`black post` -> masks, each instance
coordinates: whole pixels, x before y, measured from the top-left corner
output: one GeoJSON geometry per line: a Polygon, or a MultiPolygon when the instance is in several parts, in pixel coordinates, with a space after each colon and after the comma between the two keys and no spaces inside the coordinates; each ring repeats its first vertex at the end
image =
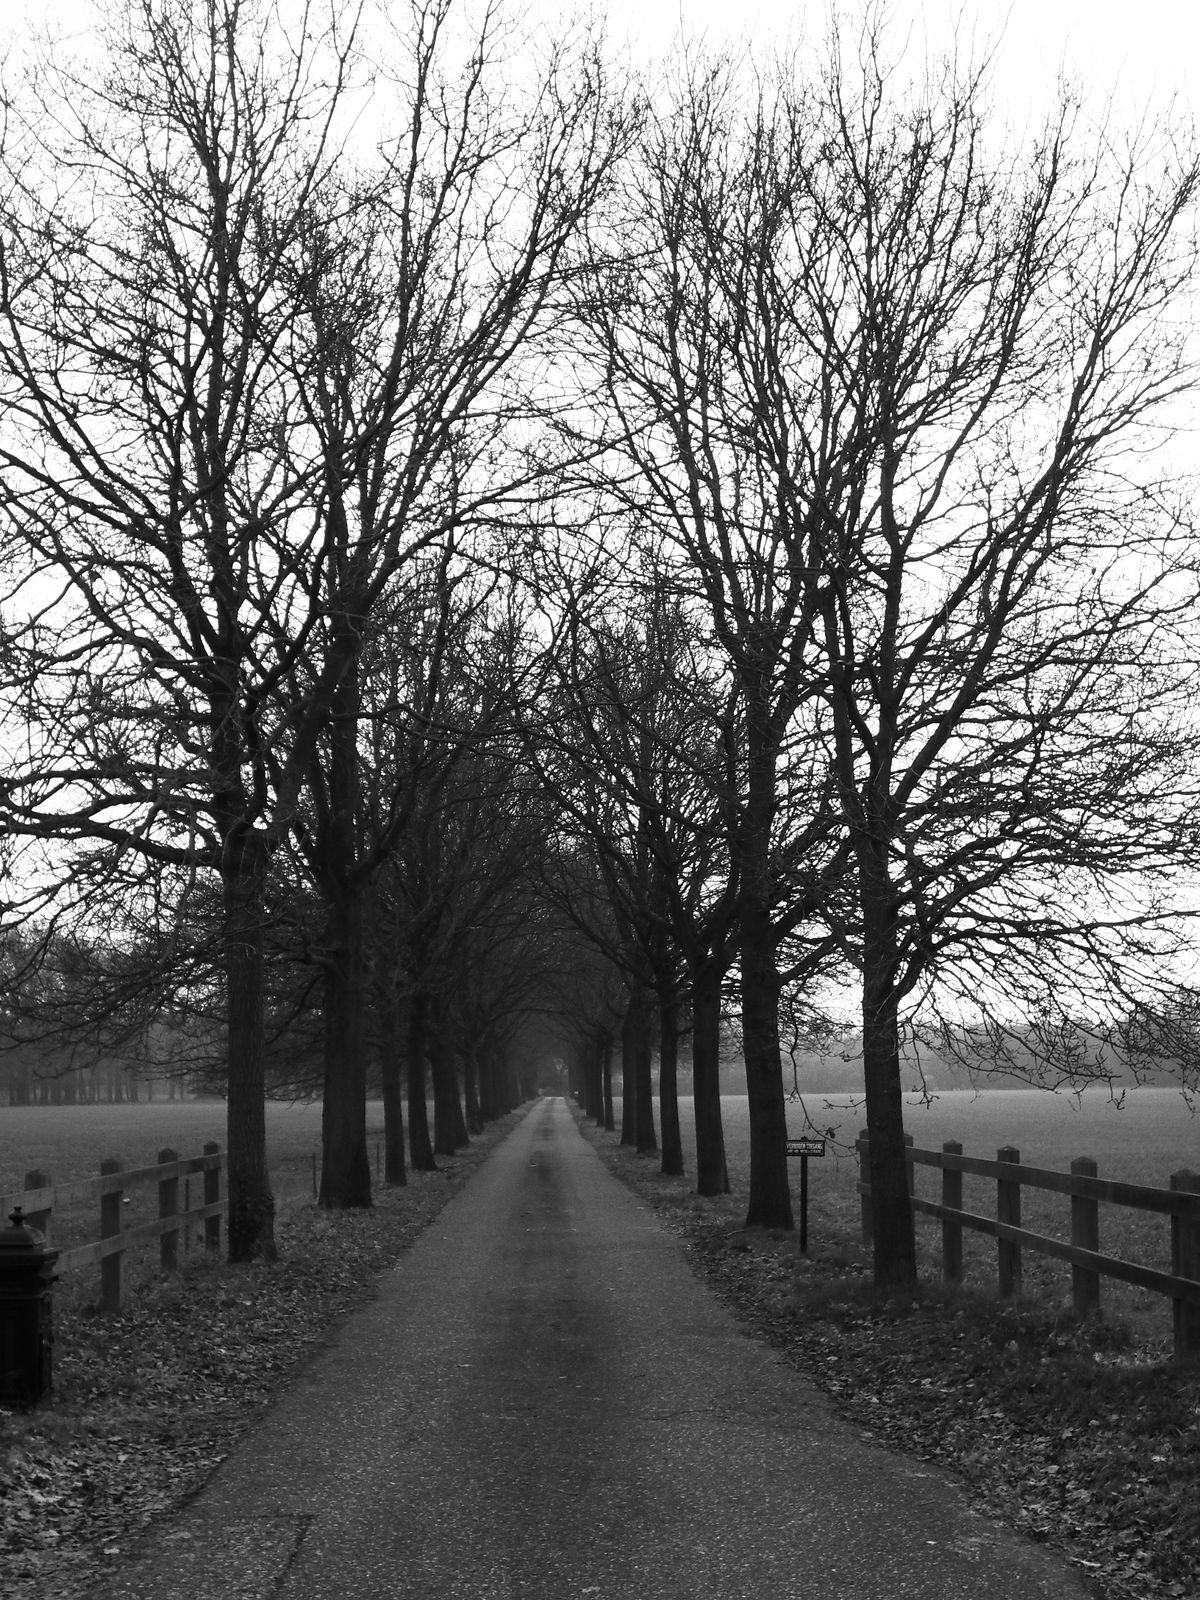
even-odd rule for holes
{"type": "Polygon", "coordinates": [[[800,1247],[801,1253],[806,1253],[807,1247],[808,1221],[807,1213],[808,1203],[808,1158],[807,1154],[801,1154],[800,1214],[800,1247]]]}
{"type": "Polygon", "coordinates": [[[56,1279],[53,1269],[60,1252],[48,1248],[40,1232],[29,1228],[18,1205],[11,1214],[11,1227],[0,1230],[0,1405],[22,1409],[31,1407],[50,1394],[52,1383],[52,1286],[56,1279]]]}

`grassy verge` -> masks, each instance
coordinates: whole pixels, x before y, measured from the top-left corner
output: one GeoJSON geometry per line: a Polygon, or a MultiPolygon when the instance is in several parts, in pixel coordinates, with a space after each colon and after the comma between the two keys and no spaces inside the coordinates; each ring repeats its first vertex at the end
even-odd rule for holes
{"type": "Polygon", "coordinates": [[[608,1165],[682,1236],[695,1269],[750,1328],[818,1382],[865,1435],[957,1471],[972,1487],[982,1508],[1036,1539],[1056,1545],[1107,1600],[1156,1600],[1200,1594],[1200,1369],[1172,1364],[1161,1341],[1144,1341],[1116,1321],[1078,1322],[1060,1308],[1037,1300],[1008,1304],[982,1293],[947,1294],[932,1286],[906,1297],[880,1298],[871,1287],[869,1263],[847,1218],[839,1225],[824,1219],[819,1245],[802,1257],[797,1234],[742,1229],[746,1200],[735,1174],[732,1195],[701,1202],[687,1179],[664,1179],[653,1156],[640,1157],[585,1121],[581,1127],[608,1165]]]}
{"type": "Polygon", "coordinates": [[[396,1261],[518,1120],[518,1113],[498,1123],[435,1173],[411,1174],[406,1188],[380,1190],[368,1212],[328,1213],[309,1203],[286,1206],[277,1221],[280,1261],[232,1266],[198,1257],[175,1278],[147,1277],[136,1283],[120,1317],[99,1316],[91,1275],[65,1278],[56,1291],[54,1403],[23,1415],[0,1411],[0,1556],[5,1600],[78,1600],[87,1593],[104,1594],[104,1570],[120,1559],[145,1528],[197,1490],[269,1402],[372,1290],[377,1276],[396,1261]]]}

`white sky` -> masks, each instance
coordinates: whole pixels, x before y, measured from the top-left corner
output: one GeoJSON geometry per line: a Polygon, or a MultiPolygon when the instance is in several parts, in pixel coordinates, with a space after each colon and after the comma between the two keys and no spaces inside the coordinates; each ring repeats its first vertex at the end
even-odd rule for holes
{"type": "MultiPolygon", "coordinates": [[[[908,44],[911,65],[950,48],[957,37],[960,53],[970,58],[994,47],[993,88],[998,121],[1010,124],[1018,136],[1027,123],[1037,124],[1052,101],[1060,74],[1092,94],[1097,112],[1111,94],[1117,127],[1161,110],[1174,98],[1177,111],[1200,116],[1200,0],[873,0],[886,19],[891,50],[908,44]]],[[[774,44],[820,42],[833,9],[852,19],[872,0],[499,0],[552,34],[573,15],[587,10],[606,17],[614,48],[626,47],[634,65],[666,53],[680,32],[713,43],[740,42],[768,53],[774,44]]],[[[20,34],[30,25],[77,37],[94,9],[93,0],[0,0],[0,34],[20,34]]],[[[468,19],[477,16],[488,0],[454,0],[468,19]]],[[[309,0],[318,14],[324,4],[348,9],[353,0],[309,0]]],[[[401,12],[407,0],[374,0],[379,6],[401,12]]],[[[1187,408],[1189,432],[1197,409],[1191,400],[1187,408]]],[[[119,7],[123,0],[98,0],[102,8],[119,7]]],[[[285,10],[303,0],[278,0],[285,10]]]]}
{"type": "MultiPolygon", "coordinates": [[[[999,0],[892,0],[886,12],[898,35],[911,31],[911,46],[921,54],[926,37],[934,51],[952,38],[956,27],[964,41],[1000,40],[997,68],[997,87],[1016,112],[1052,87],[1061,67],[1096,89],[1113,89],[1139,103],[1173,94],[1194,95],[1200,67],[1200,6],[1191,0],[999,0]]],[[[608,10],[613,33],[638,41],[651,50],[663,48],[682,23],[688,32],[706,32],[714,39],[743,37],[752,42],[822,32],[828,6],[822,0],[808,5],[792,0],[611,0],[608,10]]]]}
{"type": "MultiPolygon", "coordinates": [[[[997,88],[1017,118],[1044,97],[1061,67],[1097,89],[1117,89],[1121,100],[1141,104],[1177,93],[1194,100],[1200,71],[1200,6],[1190,0],[1023,0],[885,0],[888,14],[899,35],[911,29],[913,47],[921,52],[926,36],[934,49],[951,38],[956,26],[964,39],[1001,39],[997,68],[997,88]]],[[[757,44],[798,34],[821,35],[828,10],[827,0],[806,4],[799,0],[610,0],[607,9],[613,36],[629,40],[640,54],[663,51],[682,25],[688,33],[707,33],[712,40],[743,38],[757,44]]],[[[87,0],[0,0],[0,23],[20,32],[23,16],[70,31],[89,10],[87,0]]],[[[574,8],[569,0],[516,0],[517,7],[551,23],[574,8]]],[[[854,13],[856,0],[840,8],[854,13]]]]}

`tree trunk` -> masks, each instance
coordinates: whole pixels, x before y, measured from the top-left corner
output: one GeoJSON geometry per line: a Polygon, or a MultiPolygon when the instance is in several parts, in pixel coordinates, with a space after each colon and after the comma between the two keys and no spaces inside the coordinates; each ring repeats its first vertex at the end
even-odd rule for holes
{"type": "Polygon", "coordinates": [[[477,1047],[477,1058],[478,1064],[480,1112],[485,1123],[494,1120],[501,1114],[495,1079],[495,1051],[489,1043],[485,1042],[477,1047]]]}
{"type": "Polygon", "coordinates": [[[519,1096],[517,1080],[510,1061],[507,1048],[498,1051],[496,1066],[497,1078],[503,1111],[505,1115],[515,1109],[519,1102],[519,1096]]]}
{"type": "Polygon", "coordinates": [[[894,981],[896,958],[895,914],[890,891],[879,870],[872,864],[860,868],[860,888],[863,910],[863,1058],[874,1232],[874,1280],[881,1287],[904,1287],[917,1282],[914,1215],[909,1191],[903,1120],[902,1084],[899,1049],[898,1002],[894,981]]]}
{"type": "Polygon", "coordinates": [[[633,1061],[635,1108],[635,1148],[640,1153],[656,1152],[658,1147],[654,1118],[652,1068],[651,1014],[645,989],[639,986],[631,1002],[629,1016],[633,1017],[633,1061]]]}
{"type": "Polygon", "coordinates": [[[612,1077],[613,1041],[612,1035],[606,1030],[603,1036],[602,1073],[603,1125],[606,1132],[615,1132],[615,1120],[612,1077]]]}
{"type": "Polygon", "coordinates": [[[500,1078],[506,1111],[514,1111],[523,1101],[524,1097],[521,1076],[518,1070],[514,1067],[509,1048],[505,1047],[500,1051],[499,1066],[500,1078]]]}
{"type": "Polygon", "coordinates": [[[466,1122],[467,1137],[477,1136],[485,1130],[481,1107],[478,1053],[473,1045],[468,1047],[464,1059],[464,1091],[466,1122]]]}
{"type": "Polygon", "coordinates": [[[322,1169],[319,1204],[328,1210],[371,1206],[371,1178],[366,1129],[366,1061],[364,1043],[365,975],[362,888],[352,874],[331,873],[323,884],[327,908],[327,942],[324,993],[324,1093],[322,1120],[322,1169]]]}
{"type": "Polygon", "coordinates": [[[755,908],[741,919],[742,1024],[750,1129],[750,1193],[746,1225],[789,1229],[794,1226],[786,1152],[786,1114],[778,1040],[778,980],[775,962],[775,939],[770,916],[755,908]]]}
{"type": "Polygon", "coordinates": [[[611,1046],[607,1030],[600,1029],[596,1033],[589,1063],[591,1100],[590,1113],[598,1126],[603,1128],[605,1117],[605,1061],[611,1046]]]}
{"type": "Polygon", "coordinates": [[[504,1116],[513,1108],[512,1086],[509,1078],[506,1055],[495,1042],[488,1045],[484,1060],[485,1080],[492,1119],[504,1116]]]}
{"type": "MultiPolygon", "coordinates": [[[[366,1134],[366,1116],[364,887],[358,872],[357,830],[361,803],[357,739],[360,707],[359,652],[363,619],[350,611],[335,617],[331,652],[346,661],[331,698],[327,732],[328,748],[324,776],[328,808],[316,836],[316,870],[326,913],[326,963],[324,981],[324,1092],[322,1122],[323,1162],[319,1204],[328,1210],[371,1206],[371,1176],[366,1134]]],[[[335,533],[339,587],[345,578],[346,522],[339,492],[331,496],[328,514],[335,533]]]]}
{"type": "Polygon", "coordinates": [[[398,1006],[392,982],[388,979],[378,983],[378,1009],[381,1037],[381,1079],[384,1120],[384,1181],[390,1185],[407,1185],[407,1175],[404,1145],[404,1127],[402,1081],[402,1053],[398,1006]]]}
{"type": "Polygon", "coordinates": [[[755,703],[766,696],[762,687],[747,697],[748,789],[744,823],[740,841],[742,888],[739,898],[742,1026],[750,1128],[750,1193],[746,1225],[791,1229],[794,1225],[786,1151],[787,1130],[778,1031],[778,979],[771,879],[771,830],[776,808],[774,750],[755,703]]]}
{"type": "Polygon", "coordinates": [[[577,1100],[584,1115],[594,1115],[594,1086],[598,1062],[597,1045],[593,1038],[587,1038],[578,1042],[571,1051],[568,1060],[566,1096],[577,1100]]]}
{"type": "Polygon", "coordinates": [[[661,1169],[664,1175],[681,1176],[685,1171],[679,1120],[677,1071],[678,1067],[678,1002],[673,979],[660,990],[658,1001],[660,1078],[659,1100],[662,1132],[662,1148],[661,1169]]]}
{"type": "Polygon", "coordinates": [[[586,1069],[588,1076],[588,1094],[587,1111],[599,1127],[603,1127],[605,1118],[605,1058],[612,1045],[606,1030],[598,1029],[593,1038],[587,1054],[586,1069]]]}
{"type": "Polygon", "coordinates": [[[434,1123],[433,1146],[435,1155],[452,1156],[457,1148],[456,1129],[453,1101],[457,1098],[454,1077],[452,1054],[440,1033],[438,1023],[433,1021],[430,1034],[429,1059],[434,1101],[434,1123]]]}
{"type": "Polygon", "coordinates": [[[636,1052],[636,1001],[632,991],[628,999],[621,1030],[621,1060],[622,1068],[620,1144],[636,1147],[637,1137],[636,1052]]]}
{"type": "Polygon", "coordinates": [[[454,1134],[457,1149],[465,1148],[470,1142],[470,1133],[464,1111],[464,1101],[466,1070],[464,1062],[461,1074],[458,1066],[462,1058],[457,1050],[452,1048],[449,1052],[449,1060],[453,1093],[454,1134]]]}
{"type": "Polygon", "coordinates": [[[697,1159],[697,1194],[710,1198],[730,1191],[723,1135],[723,1125],[720,1092],[720,1033],[722,972],[718,964],[709,962],[696,966],[692,972],[693,1040],[693,1088],[697,1159]]]}
{"type": "Polygon", "coordinates": [[[237,821],[226,834],[221,864],[223,896],[223,942],[226,984],[228,1043],[227,1123],[227,1236],[230,1261],[275,1260],[274,1209],[266,1158],[262,892],[267,867],[264,844],[245,823],[237,821]]]}
{"type": "Polygon", "coordinates": [[[458,1090],[457,1073],[445,1006],[439,1002],[430,1011],[429,1057],[433,1086],[434,1108],[434,1155],[452,1156],[468,1140],[458,1090]]]}
{"type": "Polygon", "coordinates": [[[436,1170],[437,1165],[429,1132],[425,1072],[427,998],[419,989],[414,989],[410,999],[407,1059],[407,1076],[410,1158],[413,1171],[436,1170]]]}

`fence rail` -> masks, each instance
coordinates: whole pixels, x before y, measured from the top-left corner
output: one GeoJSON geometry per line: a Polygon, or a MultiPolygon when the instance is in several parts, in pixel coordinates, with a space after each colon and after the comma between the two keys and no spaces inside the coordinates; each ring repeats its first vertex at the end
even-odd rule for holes
{"type": "MultiPolygon", "coordinates": [[[[963,1281],[963,1230],[979,1232],[997,1239],[997,1274],[1000,1293],[1007,1296],[1020,1292],[1023,1248],[1071,1263],[1073,1305],[1082,1316],[1099,1310],[1101,1278],[1118,1279],[1169,1297],[1173,1303],[1174,1351],[1179,1358],[1200,1357],[1200,1175],[1182,1171],[1171,1175],[1169,1189],[1100,1179],[1094,1162],[1084,1156],[1073,1161],[1069,1173],[1023,1165],[1015,1147],[1000,1148],[994,1161],[964,1155],[958,1142],[949,1141],[938,1151],[917,1148],[907,1136],[908,1191],[915,1211],[942,1220],[942,1277],[951,1284],[963,1281]],[[1103,1203],[1170,1217],[1172,1270],[1168,1273],[1100,1252],[1099,1206],[1103,1203]],[[1071,1199],[1071,1237],[1069,1242],[1022,1227],[1021,1192],[1024,1187],[1064,1194],[1071,1199]],[[991,1217],[963,1208],[963,1175],[996,1181],[996,1215],[991,1217]],[[919,1164],[942,1170],[942,1190],[940,1202],[915,1194],[914,1168],[919,1164]]],[[[874,1232],[867,1133],[857,1139],[863,1241],[869,1244],[874,1232]]]]}
{"type": "Polygon", "coordinates": [[[183,1159],[173,1149],[161,1149],[157,1165],[127,1170],[115,1159],[101,1162],[99,1178],[55,1184],[45,1172],[27,1172],[23,1189],[0,1196],[0,1216],[6,1217],[16,1205],[24,1208],[24,1220],[51,1240],[55,1211],[99,1202],[99,1238],[61,1251],[55,1268],[60,1275],[100,1264],[100,1308],[107,1313],[119,1312],[124,1295],[125,1253],[130,1245],[159,1238],[162,1271],[177,1270],[180,1233],[190,1224],[203,1220],[207,1250],[220,1250],[221,1221],[228,1207],[222,1193],[225,1156],[216,1143],[205,1143],[202,1155],[183,1159]],[[129,1190],[158,1187],[158,1218],[126,1227],[122,1212],[129,1190]],[[202,1201],[191,1206],[187,1180],[194,1175],[202,1176],[202,1201]],[[180,1206],[180,1180],[185,1184],[184,1206],[180,1206]]]}

